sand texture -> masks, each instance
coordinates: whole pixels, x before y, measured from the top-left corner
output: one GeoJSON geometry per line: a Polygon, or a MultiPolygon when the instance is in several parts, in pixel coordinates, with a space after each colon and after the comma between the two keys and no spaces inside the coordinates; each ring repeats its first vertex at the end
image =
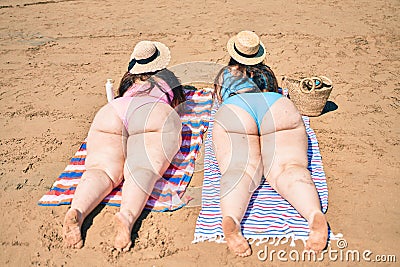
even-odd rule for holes
{"type": "MultiPolygon", "coordinates": [[[[396,254],[400,262],[400,200],[399,126],[400,96],[400,4],[399,0],[367,1],[305,1],[241,1],[237,0],[215,1],[93,1],[57,0],[53,1],[3,0],[0,4],[0,160],[0,266],[281,266],[278,260],[262,262],[257,258],[257,252],[264,247],[253,247],[253,255],[245,259],[236,258],[224,244],[210,243],[191,244],[199,207],[184,208],[172,213],[144,213],[134,229],[134,247],[127,253],[118,253],[112,246],[114,237],[113,218],[118,208],[99,206],[87,220],[84,226],[85,246],[79,250],[65,249],[62,242],[62,221],[68,207],[39,207],[37,202],[48,190],[84,140],[96,111],[106,103],[105,84],[107,77],[119,81],[126,69],[132,49],[138,41],[146,39],[163,42],[171,48],[172,59],[170,66],[191,61],[208,61],[221,64],[227,63],[226,42],[231,36],[244,29],[257,31],[267,48],[267,62],[279,79],[284,75],[292,76],[327,75],[335,84],[330,99],[331,111],[311,119],[311,125],[318,137],[329,188],[329,206],[327,217],[333,230],[344,234],[349,249],[370,250],[375,254],[396,254]]],[[[365,264],[326,261],[318,266],[361,266],[365,264]]],[[[200,186],[202,177],[201,167],[190,186],[200,186]]],[[[290,250],[287,244],[276,248],[290,250]]],[[[310,266],[301,261],[295,266],[310,266]]]]}

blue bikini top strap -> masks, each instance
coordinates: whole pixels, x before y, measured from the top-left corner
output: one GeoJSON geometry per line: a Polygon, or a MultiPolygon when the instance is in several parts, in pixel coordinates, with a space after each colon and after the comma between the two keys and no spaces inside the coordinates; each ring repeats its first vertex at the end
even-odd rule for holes
{"type": "Polygon", "coordinates": [[[253,78],[246,78],[248,77],[240,78],[236,77],[227,69],[225,69],[223,75],[223,82],[221,86],[221,96],[223,100],[224,100],[233,94],[234,94],[238,91],[248,88],[257,88],[257,87],[256,83],[251,79],[253,78]]]}

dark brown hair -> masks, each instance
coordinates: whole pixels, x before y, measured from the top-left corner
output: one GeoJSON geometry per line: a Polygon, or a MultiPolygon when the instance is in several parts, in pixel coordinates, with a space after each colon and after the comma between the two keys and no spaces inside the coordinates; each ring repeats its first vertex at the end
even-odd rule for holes
{"type": "Polygon", "coordinates": [[[140,92],[141,95],[148,95],[153,88],[157,85],[157,79],[161,79],[167,83],[172,90],[173,94],[173,99],[170,99],[170,94],[161,86],[157,86],[166,96],[172,107],[175,107],[184,102],[186,99],[182,86],[179,80],[172,71],[167,69],[163,69],[159,71],[139,74],[131,74],[130,72],[126,72],[122,78],[119,86],[117,98],[122,97],[127,90],[137,81],[148,81],[150,84],[149,88],[140,92]]]}
{"type": "MultiPolygon", "coordinates": [[[[217,96],[220,101],[222,97],[221,94],[221,90],[223,82],[223,74],[225,70],[231,71],[231,67],[237,67],[238,72],[242,73],[244,77],[246,77],[251,78],[258,88],[253,88],[256,90],[251,90],[247,92],[278,92],[278,85],[277,80],[273,72],[270,67],[262,63],[259,63],[255,65],[246,65],[242,64],[231,58],[227,66],[221,69],[217,76],[215,80],[215,87],[217,96]]],[[[242,77],[237,76],[237,80],[242,79],[243,83],[247,80],[242,77]]]]}

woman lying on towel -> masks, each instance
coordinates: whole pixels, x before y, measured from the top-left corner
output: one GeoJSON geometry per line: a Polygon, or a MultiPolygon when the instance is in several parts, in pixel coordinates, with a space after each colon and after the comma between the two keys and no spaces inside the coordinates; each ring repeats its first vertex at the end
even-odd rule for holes
{"type": "Polygon", "coordinates": [[[239,256],[245,257],[251,255],[251,249],[247,241],[242,235],[240,229],[240,222],[243,218],[253,192],[259,185],[263,176],[276,191],[284,198],[307,220],[310,228],[309,238],[306,243],[306,249],[319,252],[326,246],[328,230],[327,221],[321,210],[319,197],[308,169],[307,147],[308,143],[306,132],[301,116],[293,103],[287,98],[277,93],[278,88],[276,79],[271,69],[262,63],[265,58],[266,52],[263,44],[255,33],[248,31],[242,31],[228,41],[227,46],[231,59],[227,67],[221,70],[216,79],[216,97],[222,104],[215,116],[213,135],[216,156],[222,175],[220,183],[221,195],[222,226],[225,238],[230,249],[239,256]]]}
{"type": "Polygon", "coordinates": [[[128,251],[131,245],[131,233],[133,225],[141,213],[156,181],[160,178],[167,169],[172,159],[179,149],[181,142],[181,120],[173,108],[185,100],[183,89],[175,75],[166,68],[170,60],[170,50],[163,44],[158,42],[142,41],[136,45],[132,54],[127,73],[122,78],[119,89],[119,95],[112,101],[100,109],[93,120],[87,139],[87,155],[85,163],[86,169],[77,188],[70,208],[66,214],[63,226],[63,236],[67,247],[80,248],[84,245],[81,235],[81,226],[87,215],[116,187],[124,180],[122,191],[122,201],[120,210],[115,216],[117,231],[114,246],[119,250],[128,251]]]}

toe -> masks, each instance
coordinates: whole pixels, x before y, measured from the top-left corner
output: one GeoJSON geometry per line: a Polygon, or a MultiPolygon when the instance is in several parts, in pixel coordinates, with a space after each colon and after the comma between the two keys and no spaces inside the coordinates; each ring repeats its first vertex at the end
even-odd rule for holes
{"type": "Polygon", "coordinates": [[[73,248],[79,249],[83,247],[83,241],[81,240],[73,246],[75,247],[73,248]]]}
{"type": "Polygon", "coordinates": [[[130,249],[132,242],[129,242],[127,246],[123,249],[124,252],[128,252],[130,249]]]}

